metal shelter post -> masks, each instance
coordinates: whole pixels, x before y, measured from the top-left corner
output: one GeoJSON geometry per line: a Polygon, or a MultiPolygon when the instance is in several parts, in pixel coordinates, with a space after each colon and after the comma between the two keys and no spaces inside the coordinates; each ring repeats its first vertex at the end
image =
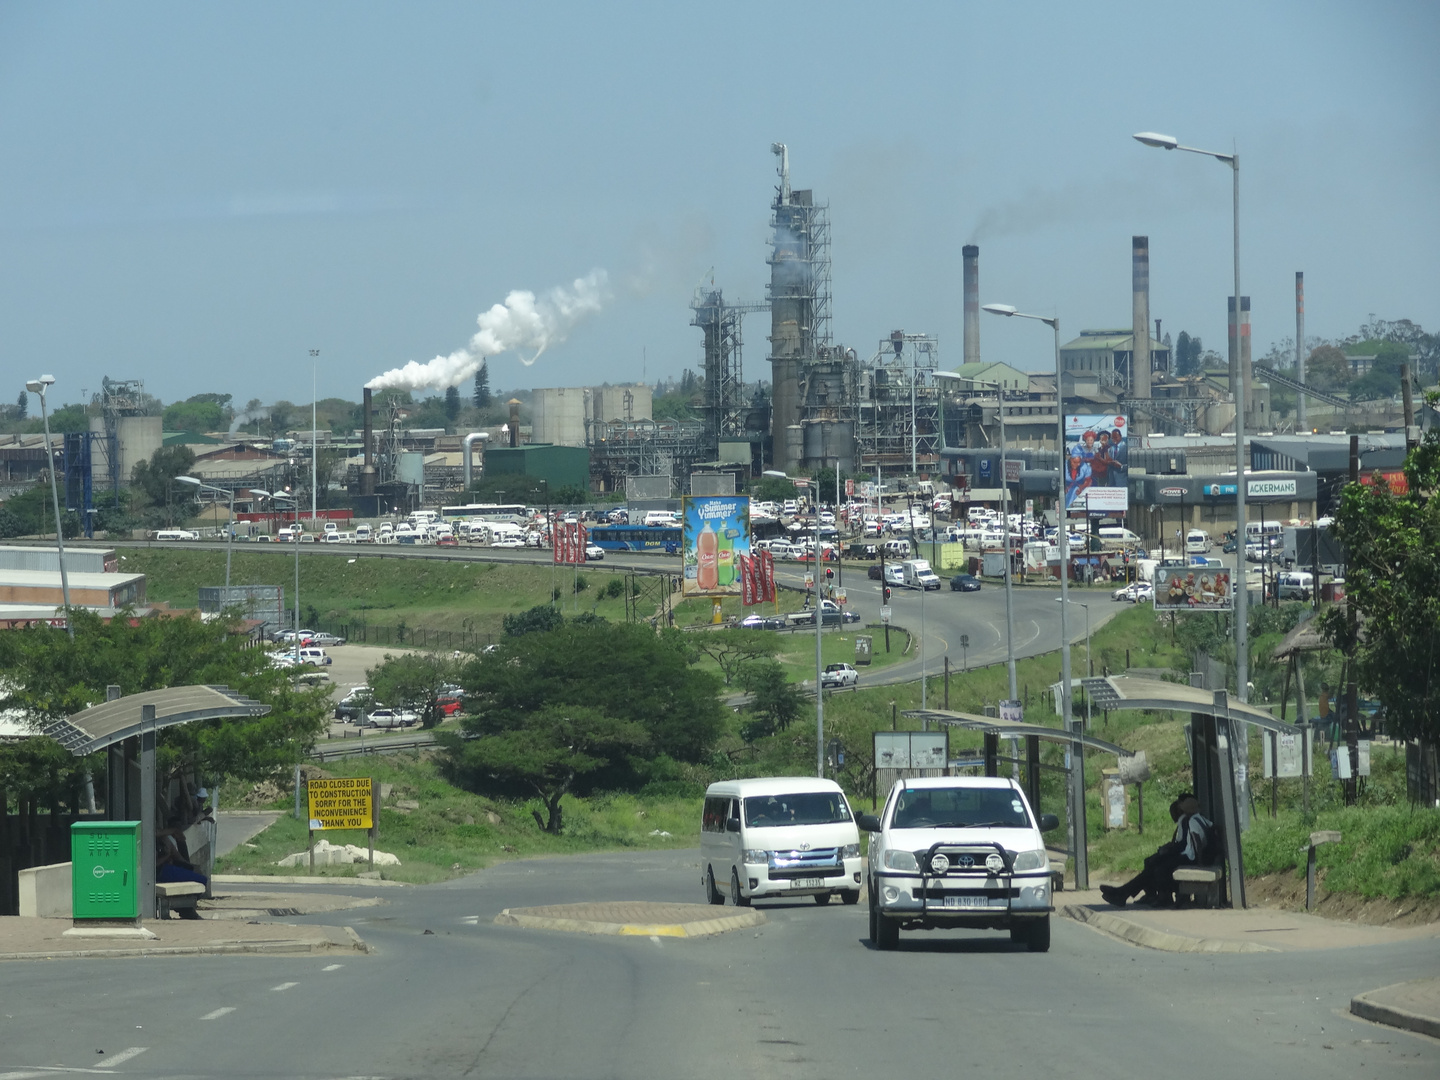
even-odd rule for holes
{"type": "Polygon", "coordinates": [[[154,919],[157,913],[155,889],[156,881],[156,823],[157,793],[155,755],[156,741],[155,719],[157,710],[153,704],[145,704],[141,709],[140,756],[140,862],[139,873],[140,881],[139,908],[142,919],[154,919]]]}
{"type": "MultiPolygon", "coordinates": [[[[1230,873],[1230,888],[1232,907],[1243,909],[1247,906],[1243,864],[1239,807],[1237,799],[1239,785],[1236,781],[1234,757],[1234,734],[1235,722],[1229,716],[1218,716],[1215,720],[1215,769],[1219,782],[1222,816],[1211,820],[1221,821],[1230,873]]],[[[1228,706],[1228,692],[1216,691],[1216,712],[1228,706]]]]}

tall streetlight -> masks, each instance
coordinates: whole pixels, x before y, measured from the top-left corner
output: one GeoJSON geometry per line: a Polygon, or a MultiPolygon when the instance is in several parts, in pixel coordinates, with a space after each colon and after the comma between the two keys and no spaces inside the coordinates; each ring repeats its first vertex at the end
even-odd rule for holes
{"type": "MultiPolygon", "coordinates": [[[[817,746],[817,776],[823,778],[825,758],[822,674],[823,668],[822,650],[823,606],[821,587],[821,555],[818,502],[818,486],[812,477],[810,482],[816,491],[815,525],[813,530],[814,546],[814,565],[813,576],[816,600],[814,613],[815,625],[815,651],[816,677],[815,681],[817,746]]],[[[765,470],[762,476],[795,481],[787,473],[777,470],[765,470]]]]}
{"type": "Polygon", "coordinates": [[[58,500],[58,486],[55,474],[55,460],[51,444],[51,438],[48,422],[47,390],[56,381],[53,375],[45,374],[34,380],[27,381],[26,390],[39,396],[41,406],[45,440],[45,446],[52,490],[52,502],[57,533],[57,550],[67,631],[72,643],[74,640],[74,631],[63,541],[63,529],[58,500]]]}
{"type": "Polygon", "coordinates": [[[1003,542],[1005,555],[1004,574],[1007,620],[1007,660],[1010,700],[1017,700],[1019,696],[1013,637],[1014,626],[1009,512],[1008,507],[1007,441],[1004,411],[1003,386],[998,382],[965,378],[956,372],[933,372],[935,378],[967,382],[977,386],[989,386],[995,389],[998,403],[997,416],[1000,432],[1000,464],[1002,495],[1003,542]]]}
{"type": "Polygon", "coordinates": [[[312,442],[311,446],[312,470],[311,500],[312,504],[312,528],[316,520],[317,507],[318,451],[318,358],[320,351],[312,348],[309,352],[312,362],[312,442]]]}
{"type": "Polygon", "coordinates": [[[1237,549],[1240,553],[1237,563],[1240,588],[1235,590],[1235,636],[1238,696],[1243,703],[1248,700],[1248,574],[1243,556],[1246,528],[1245,431],[1246,400],[1242,359],[1239,224],[1239,201],[1240,197],[1238,152],[1227,154],[1181,145],[1175,137],[1151,132],[1140,132],[1132,137],[1146,146],[1168,150],[1181,150],[1211,157],[1232,168],[1233,282],[1235,311],[1233,348],[1232,393],[1236,403],[1235,425],[1237,549]]]}
{"type": "MultiPolygon", "coordinates": [[[[1057,468],[1056,473],[1057,518],[1060,562],[1062,665],[1062,717],[1067,729],[1074,731],[1076,724],[1072,717],[1072,687],[1068,625],[1068,578],[1069,574],[1068,513],[1065,502],[1064,461],[1065,431],[1063,401],[1063,372],[1060,349],[1059,318],[1022,313],[1009,304],[983,305],[986,312],[1007,317],[1018,317],[1041,322],[1051,327],[1053,332],[1056,381],[1057,468]]],[[[1086,846],[1084,767],[1083,742],[1072,742],[1073,767],[1070,780],[1071,818],[1075,831],[1074,841],[1076,888],[1088,889],[1088,854],[1086,846]]]]}
{"type": "Polygon", "coordinates": [[[229,515],[227,546],[227,555],[225,585],[226,591],[225,604],[229,603],[230,599],[228,592],[231,580],[231,568],[235,527],[234,512],[234,502],[235,494],[234,489],[227,490],[214,485],[205,483],[196,477],[186,475],[175,477],[176,480],[198,488],[229,496],[229,515]]]}
{"type": "Polygon", "coordinates": [[[295,659],[298,664],[300,645],[300,573],[299,548],[301,531],[299,527],[299,504],[297,495],[283,492],[267,492],[257,490],[253,493],[271,499],[272,505],[277,502],[288,502],[295,508],[296,520],[295,528],[291,532],[291,541],[295,546],[294,589],[294,632],[293,643],[295,659]]]}

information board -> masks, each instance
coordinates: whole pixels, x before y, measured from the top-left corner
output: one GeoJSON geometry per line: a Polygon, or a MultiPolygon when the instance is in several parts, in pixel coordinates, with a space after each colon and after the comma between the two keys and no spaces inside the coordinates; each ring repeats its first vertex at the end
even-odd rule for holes
{"type": "Polygon", "coordinates": [[[370,777],[311,779],[307,781],[309,829],[313,831],[336,829],[371,829],[373,824],[372,781],[370,777]]]}

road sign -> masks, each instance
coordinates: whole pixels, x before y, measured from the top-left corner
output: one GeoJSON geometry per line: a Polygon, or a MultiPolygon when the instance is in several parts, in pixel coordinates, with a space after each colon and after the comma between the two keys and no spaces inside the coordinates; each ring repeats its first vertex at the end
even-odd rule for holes
{"type": "Polygon", "coordinates": [[[845,480],[845,492],[847,496],[853,496],[855,492],[855,482],[853,478],[845,480]]]}
{"type": "Polygon", "coordinates": [[[892,615],[892,609],[890,605],[886,604],[881,607],[880,612],[880,616],[882,623],[890,623],[892,615]]]}
{"type": "Polygon", "coordinates": [[[309,829],[313,831],[335,829],[370,829],[373,823],[372,782],[370,777],[314,779],[307,780],[309,829]]]}

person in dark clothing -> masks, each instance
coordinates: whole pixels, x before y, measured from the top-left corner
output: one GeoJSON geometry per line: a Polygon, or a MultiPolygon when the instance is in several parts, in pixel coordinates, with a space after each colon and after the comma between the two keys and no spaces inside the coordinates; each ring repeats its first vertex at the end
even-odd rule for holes
{"type": "Polygon", "coordinates": [[[1175,889],[1173,874],[1179,867],[1196,865],[1207,857],[1214,825],[1201,814],[1198,801],[1192,793],[1185,792],[1171,804],[1171,814],[1177,825],[1174,838],[1145,860],[1142,872],[1121,886],[1102,885],[1099,890],[1108,904],[1122,907],[1132,898],[1144,893],[1143,902],[1164,905],[1173,904],[1175,889]]]}

